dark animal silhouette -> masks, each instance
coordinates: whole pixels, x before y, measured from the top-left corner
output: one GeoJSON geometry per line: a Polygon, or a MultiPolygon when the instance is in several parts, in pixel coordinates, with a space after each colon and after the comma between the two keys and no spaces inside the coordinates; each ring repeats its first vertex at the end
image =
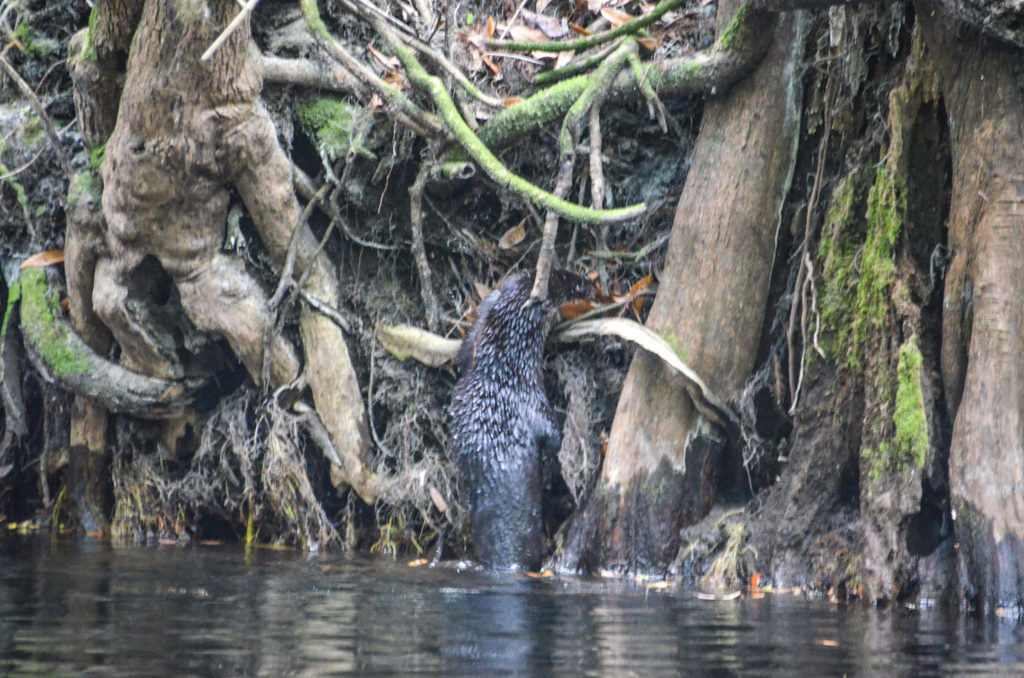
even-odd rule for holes
{"type": "Polygon", "coordinates": [[[478,310],[478,316],[457,357],[461,375],[455,387],[451,407],[450,438],[464,496],[468,501],[477,560],[488,567],[499,569],[539,568],[543,552],[541,509],[542,457],[557,451],[561,443],[561,433],[543,388],[542,372],[544,347],[554,310],[570,299],[593,298],[594,286],[590,281],[567,271],[552,270],[547,301],[528,304],[534,277],[533,270],[515,273],[485,299],[478,310]]]}

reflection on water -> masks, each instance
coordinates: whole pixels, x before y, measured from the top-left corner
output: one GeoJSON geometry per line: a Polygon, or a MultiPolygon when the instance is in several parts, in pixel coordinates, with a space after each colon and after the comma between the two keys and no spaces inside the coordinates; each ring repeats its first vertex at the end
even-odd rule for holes
{"type": "Polygon", "coordinates": [[[195,676],[377,674],[381,675],[792,676],[874,675],[887,676],[1024,675],[1024,631],[1011,622],[980,622],[930,611],[844,609],[787,595],[709,603],[682,591],[649,593],[630,585],[584,580],[538,580],[424,568],[411,569],[389,561],[333,556],[308,559],[297,553],[254,552],[248,559],[238,548],[113,547],[99,542],[53,544],[43,539],[15,539],[0,536],[0,675],[195,676]]]}

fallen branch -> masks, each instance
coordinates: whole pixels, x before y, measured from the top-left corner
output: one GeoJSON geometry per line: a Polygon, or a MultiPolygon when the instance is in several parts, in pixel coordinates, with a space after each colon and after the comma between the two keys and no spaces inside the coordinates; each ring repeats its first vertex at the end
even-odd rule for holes
{"type": "Polygon", "coordinates": [[[557,328],[553,336],[559,341],[571,341],[584,339],[591,336],[612,335],[629,341],[654,354],[680,374],[683,378],[685,387],[696,409],[705,417],[722,428],[731,437],[737,437],[742,429],[738,418],[710,389],[695,371],[682,361],[674,349],[658,335],[635,321],[623,318],[602,318],[572,323],[561,329],[557,328]]]}

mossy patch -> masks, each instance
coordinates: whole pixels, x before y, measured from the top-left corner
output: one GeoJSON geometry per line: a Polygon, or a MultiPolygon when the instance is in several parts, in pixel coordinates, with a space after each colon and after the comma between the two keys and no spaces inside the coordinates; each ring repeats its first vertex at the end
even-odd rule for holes
{"type": "Polygon", "coordinates": [[[14,312],[18,305],[21,295],[20,281],[16,280],[8,292],[6,307],[2,323],[0,326],[0,338],[6,336],[9,324],[12,320],[14,312]]]}
{"type": "Polygon", "coordinates": [[[822,279],[820,296],[821,323],[823,328],[822,345],[830,359],[834,360],[846,351],[852,322],[854,304],[858,283],[859,225],[857,211],[856,189],[861,177],[860,170],[854,170],[839,181],[834,190],[829,208],[825,216],[818,256],[822,279]]]}
{"type": "Polygon", "coordinates": [[[688,362],[688,354],[680,339],[675,334],[670,328],[658,334],[679,357],[684,362],[688,362]]]}
{"type": "Polygon", "coordinates": [[[89,149],[89,161],[88,165],[90,170],[97,171],[99,170],[105,158],[106,143],[102,144],[89,149]]]}
{"type": "Polygon", "coordinates": [[[61,313],[56,295],[48,296],[45,270],[39,268],[25,270],[20,277],[21,297],[20,311],[23,330],[41,356],[44,362],[54,370],[54,376],[59,377],[87,372],[92,367],[88,356],[76,351],[71,343],[67,328],[55,321],[56,314],[61,313]]]}
{"type": "Polygon", "coordinates": [[[745,1],[739,7],[727,27],[723,30],[721,35],[718,40],[718,45],[723,48],[729,48],[735,45],[736,41],[744,40],[746,31],[745,20],[750,8],[750,3],[745,1]]]}
{"type": "Polygon", "coordinates": [[[895,404],[892,419],[894,431],[891,441],[882,441],[876,446],[868,446],[861,449],[862,468],[867,478],[873,483],[886,474],[902,475],[911,469],[920,469],[925,465],[930,444],[921,378],[923,360],[916,333],[900,346],[896,374],[895,404]]]}
{"type": "Polygon", "coordinates": [[[364,114],[359,108],[340,99],[331,97],[325,97],[304,102],[299,106],[298,115],[303,128],[315,141],[320,150],[333,159],[344,157],[350,149],[370,159],[376,159],[375,155],[360,143],[357,129],[360,124],[360,119],[364,114]]]}
{"type": "Polygon", "coordinates": [[[929,438],[923,393],[921,383],[922,354],[915,333],[900,347],[897,370],[897,385],[895,409],[893,417],[895,428],[895,436],[894,443],[901,458],[912,462],[919,468],[924,466],[929,448],[929,438]]]}
{"type": "Polygon", "coordinates": [[[84,171],[79,173],[74,179],[68,189],[68,200],[69,204],[73,204],[77,203],[87,195],[97,202],[101,199],[98,183],[94,178],[92,172],[88,171],[84,171]]]}
{"type": "Polygon", "coordinates": [[[856,314],[853,326],[853,349],[850,360],[858,360],[869,332],[882,329],[891,306],[890,291],[895,280],[896,270],[893,255],[906,210],[906,186],[893,170],[884,165],[877,168],[875,183],[869,192],[867,213],[868,231],[867,238],[861,257],[861,271],[857,289],[856,314]]]}

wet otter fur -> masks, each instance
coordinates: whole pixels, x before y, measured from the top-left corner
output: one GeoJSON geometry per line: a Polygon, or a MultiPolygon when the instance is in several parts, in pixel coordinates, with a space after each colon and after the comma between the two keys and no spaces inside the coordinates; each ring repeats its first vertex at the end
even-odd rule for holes
{"type": "Polygon", "coordinates": [[[534,279],[533,270],[515,273],[485,299],[478,310],[478,316],[458,355],[461,376],[455,387],[450,408],[450,440],[464,495],[468,503],[478,562],[495,569],[539,569],[543,553],[541,510],[542,456],[558,451],[562,435],[543,388],[542,372],[544,348],[555,310],[570,299],[593,298],[594,283],[568,271],[552,270],[547,300],[541,304],[527,304],[534,279]]]}

